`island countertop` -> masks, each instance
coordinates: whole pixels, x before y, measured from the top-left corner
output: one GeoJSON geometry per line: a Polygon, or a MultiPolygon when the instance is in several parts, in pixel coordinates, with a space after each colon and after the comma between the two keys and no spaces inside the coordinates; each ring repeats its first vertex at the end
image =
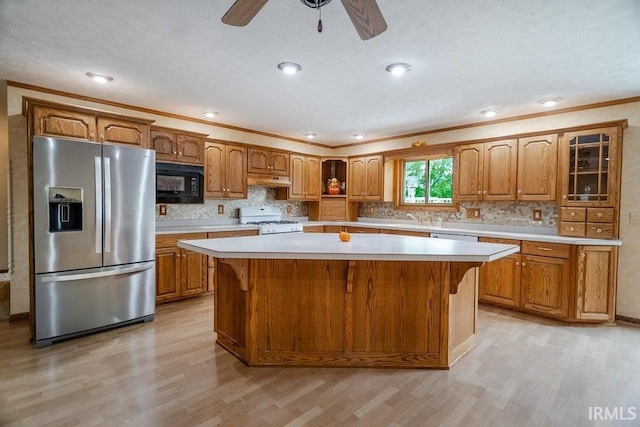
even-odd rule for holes
{"type": "Polygon", "coordinates": [[[469,242],[396,235],[368,234],[352,234],[349,242],[341,242],[336,234],[306,233],[251,236],[239,238],[227,238],[192,240],[183,240],[178,242],[179,247],[219,258],[272,259],[360,260],[391,261],[442,261],[465,262],[487,262],[496,260],[519,251],[519,246],[515,245],[469,242]]]}

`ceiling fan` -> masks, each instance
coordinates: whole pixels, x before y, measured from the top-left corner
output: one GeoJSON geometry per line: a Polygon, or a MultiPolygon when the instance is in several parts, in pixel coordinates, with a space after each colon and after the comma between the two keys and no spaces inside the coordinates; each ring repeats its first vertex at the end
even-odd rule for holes
{"type": "MultiPolygon", "coordinates": [[[[387,29],[387,25],[377,4],[376,0],[341,0],[341,1],[347,12],[361,39],[366,40],[373,38],[382,33],[387,29]]],[[[229,25],[238,26],[246,26],[269,0],[236,0],[235,2],[223,17],[222,22],[229,25]]],[[[317,9],[321,15],[321,8],[329,3],[332,0],[301,0],[302,3],[309,7],[317,9]]],[[[322,33],[322,22],[320,18],[318,25],[318,31],[322,33]]]]}

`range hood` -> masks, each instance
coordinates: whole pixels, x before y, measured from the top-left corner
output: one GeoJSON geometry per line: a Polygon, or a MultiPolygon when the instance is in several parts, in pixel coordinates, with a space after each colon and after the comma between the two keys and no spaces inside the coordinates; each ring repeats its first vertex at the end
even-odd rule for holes
{"type": "Polygon", "coordinates": [[[291,187],[291,182],[289,176],[277,176],[269,175],[251,174],[247,174],[247,185],[250,186],[277,187],[291,187]]]}

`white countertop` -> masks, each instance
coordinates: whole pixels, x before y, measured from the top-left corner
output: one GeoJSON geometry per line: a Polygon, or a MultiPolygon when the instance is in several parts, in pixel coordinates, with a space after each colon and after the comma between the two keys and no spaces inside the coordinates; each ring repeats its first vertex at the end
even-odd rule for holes
{"type": "Polygon", "coordinates": [[[453,261],[486,262],[496,260],[519,251],[519,247],[514,245],[468,242],[396,235],[364,234],[351,234],[350,242],[341,242],[335,233],[296,233],[288,234],[253,236],[238,238],[206,239],[198,240],[183,240],[178,242],[178,246],[193,251],[220,258],[291,259],[348,260],[418,261],[453,261]]]}
{"type": "MultiPolygon", "coordinates": [[[[418,231],[437,233],[453,234],[519,240],[580,245],[595,245],[618,246],[622,245],[622,239],[599,239],[559,236],[553,233],[555,229],[503,226],[487,226],[480,224],[468,224],[448,223],[441,227],[437,227],[393,220],[384,220],[369,218],[355,222],[308,221],[304,218],[287,218],[297,220],[305,226],[323,225],[363,227],[395,230],[418,231]],[[535,232],[525,232],[530,229],[535,232]]],[[[245,225],[236,223],[218,224],[173,224],[169,222],[156,222],[156,234],[169,234],[246,230],[259,230],[257,225],[245,225]]]]}

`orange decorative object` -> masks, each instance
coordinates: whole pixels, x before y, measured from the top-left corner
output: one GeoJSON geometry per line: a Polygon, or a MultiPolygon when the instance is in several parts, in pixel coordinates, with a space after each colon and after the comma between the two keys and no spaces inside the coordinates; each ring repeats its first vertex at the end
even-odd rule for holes
{"type": "Polygon", "coordinates": [[[331,195],[339,195],[340,193],[340,188],[338,187],[329,187],[328,189],[328,193],[331,195]]]}
{"type": "Polygon", "coordinates": [[[351,237],[350,233],[349,233],[345,231],[341,231],[339,234],[339,236],[340,240],[344,242],[348,242],[349,241],[351,237]]]}

